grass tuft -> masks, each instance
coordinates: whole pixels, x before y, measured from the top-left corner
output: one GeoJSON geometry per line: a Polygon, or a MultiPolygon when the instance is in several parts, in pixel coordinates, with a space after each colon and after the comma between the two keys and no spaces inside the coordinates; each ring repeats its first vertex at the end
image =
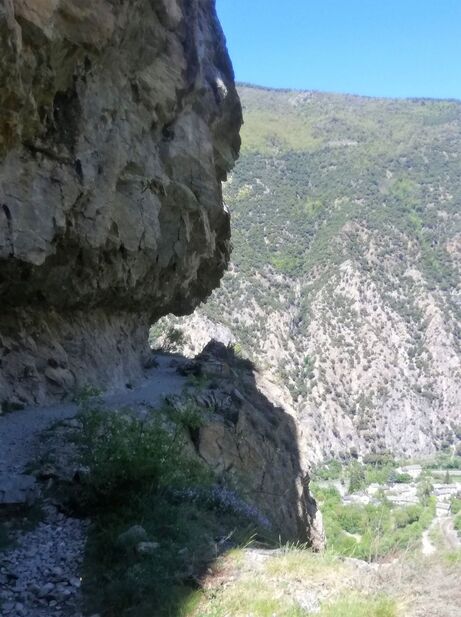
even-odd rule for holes
{"type": "Polygon", "coordinates": [[[356,594],[350,594],[328,603],[321,607],[320,617],[397,617],[398,613],[397,605],[395,601],[387,596],[369,597],[356,594]]]}

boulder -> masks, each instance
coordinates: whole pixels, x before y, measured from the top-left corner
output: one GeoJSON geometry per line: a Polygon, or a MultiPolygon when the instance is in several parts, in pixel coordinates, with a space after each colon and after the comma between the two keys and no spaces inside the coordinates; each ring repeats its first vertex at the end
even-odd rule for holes
{"type": "Polygon", "coordinates": [[[144,528],[140,525],[134,525],[118,536],[117,541],[117,546],[125,550],[135,549],[139,544],[148,542],[148,537],[146,532],[144,528]]]}
{"type": "Polygon", "coordinates": [[[159,547],[159,543],[155,542],[140,542],[136,547],[136,552],[140,555],[145,556],[149,556],[155,553],[159,547]]]}
{"type": "MultiPolygon", "coordinates": [[[[248,512],[254,512],[257,519],[269,521],[272,532],[283,540],[307,542],[315,550],[321,550],[325,542],[321,514],[309,490],[309,465],[308,453],[299,432],[295,411],[287,405],[283,406],[278,402],[281,397],[276,385],[261,378],[250,361],[237,356],[232,348],[212,340],[194,360],[194,366],[205,378],[212,377],[210,387],[188,393],[184,404],[191,405],[191,399],[203,413],[203,421],[199,427],[190,430],[190,449],[220,477],[225,479],[224,485],[237,486],[239,498],[248,506],[248,512]]],[[[169,403],[181,412],[181,399],[171,399],[169,403]]]]}
{"type": "Polygon", "coordinates": [[[0,472],[0,511],[5,510],[9,511],[31,506],[35,501],[39,495],[39,491],[36,480],[33,476],[22,474],[0,472]]]}

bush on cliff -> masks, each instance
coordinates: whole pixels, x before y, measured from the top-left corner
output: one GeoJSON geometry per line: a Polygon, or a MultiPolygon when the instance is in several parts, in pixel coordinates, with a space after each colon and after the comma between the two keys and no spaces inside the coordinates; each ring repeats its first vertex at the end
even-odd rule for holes
{"type": "Polygon", "coordinates": [[[88,410],[83,415],[82,462],[87,470],[81,487],[80,504],[92,518],[93,523],[87,547],[83,586],[90,611],[116,617],[176,614],[197,584],[198,579],[218,554],[234,543],[245,542],[267,522],[256,510],[241,500],[237,493],[222,485],[206,465],[195,456],[187,437],[187,425],[199,422],[200,411],[195,409],[179,415],[168,409],[161,412],[153,410],[154,417],[145,422],[129,412],[112,412],[88,410]],[[137,538],[128,544],[120,540],[135,531],[137,538]]]}

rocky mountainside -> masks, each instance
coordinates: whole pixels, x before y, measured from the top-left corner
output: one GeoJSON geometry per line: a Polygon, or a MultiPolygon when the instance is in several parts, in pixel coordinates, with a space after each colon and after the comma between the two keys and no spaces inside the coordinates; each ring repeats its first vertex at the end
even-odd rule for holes
{"type": "Polygon", "coordinates": [[[194,453],[220,476],[232,480],[237,487],[241,496],[256,507],[268,520],[273,534],[280,538],[310,543],[316,550],[322,548],[324,542],[321,516],[309,491],[309,482],[307,449],[300,438],[293,409],[280,404],[283,398],[277,386],[257,373],[251,362],[236,356],[233,349],[215,341],[210,341],[199,355],[189,362],[178,367],[179,373],[195,376],[200,384],[196,391],[191,388],[185,396],[173,398],[172,405],[177,404],[179,411],[185,406],[189,408],[191,404],[204,412],[206,420],[197,428],[190,431],[190,438],[194,453]]]}
{"type": "Polygon", "coordinates": [[[461,435],[461,302],[460,298],[461,238],[461,103],[454,101],[377,99],[312,92],[277,91],[242,85],[239,90],[244,109],[243,155],[224,193],[233,215],[233,261],[220,289],[197,313],[191,325],[184,321],[185,332],[193,342],[198,328],[201,339],[209,320],[228,328],[227,339],[235,339],[241,350],[280,383],[286,402],[294,407],[313,459],[391,451],[400,456],[420,455],[456,445],[461,435]]]}
{"type": "Polygon", "coordinates": [[[177,615],[161,603],[171,602],[178,585],[188,594],[201,575],[212,566],[217,556],[235,546],[240,536],[247,540],[258,532],[263,538],[307,543],[318,551],[324,545],[322,518],[309,491],[307,451],[301,451],[293,411],[279,406],[276,387],[253,371],[251,362],[239,358],[223,344],[211,343],[193,361],[179,355],[157,354],[146,379],[138,386],[114,394],[82,395],[80,405],[70,402],[39,408],[35,406],[0,416],[0,615],[7,617],[81,617],[82,610],[102,595],[104,601],[96,607],[100,615],[177,615]],[[120,553],[120,547],[114,547],[118,534],[108,530],[115,522],[123,533],[141,529],[141,540],[147,534],[139,522],[155,533],[154,554],[156,577],[148,560],[120,553]],[[114,589],[130,590],[134,576],[135,583],[128,611],[120,609],[120,595],[114,589]],[[110,494],[102,491],[97,476],[105,468],[110,494]],[[88,491],[93,481],[101,504],[96,510],[88,491]],[[138,509],[150,495],[156,505],[141,514],[138,509]],[[95,536],[104,538],[101,551],[91,550],[95,536]],[[168,463],[164,482],[158,484],[158,469],[168,463]],[[173,524],[174,514],[183,516],[183,524],[173,524]],[[149,611],[141,612],[138,604],[149,603],[149,611]],[[35,516],[37,525],[25,522],[35,516]]]}
{"type": "Polygon", "coordinates": [[[241,109],[233,80],[233,71],[212,0],[143,0],[137,3],[87,0],[77,3],[66,0],[0,0],[0,303],[0,402],[10,406],[55,398],[91,382],[100,386],[123,385],[141,375],[141,351],[145,347],[148,323],[166,313],[188,313],[215,288],[228,262],[230,243],[229,215],[222,203],[221,185],[239,152],[241,109]]]}

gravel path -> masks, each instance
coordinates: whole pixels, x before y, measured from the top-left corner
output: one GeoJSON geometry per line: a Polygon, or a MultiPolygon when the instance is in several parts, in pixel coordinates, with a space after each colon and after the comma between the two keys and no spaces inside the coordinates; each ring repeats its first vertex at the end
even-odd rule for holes
{"type": "MultiPolygon", "coordinates": [[[[72,418],[78,413],[78,405],[66,402],[61,404],[43,407],[30,407],[0,416],[0,472],[22,472],[24,468],[33,458],[35,448],[34,443],[41,432],[49,428],[58,421],[72,418]]],[[[175,367],[171,366],[174,356],[158,354],[155,358],[159,364],[157,368],[151,369],[146,379],[135,388],[106,394],[101,397],[103,401],[109,408],[126,406],[145,402],[154,406],[161,403],[166,394],[180,394],[187,380],[177,373],[175,367]]]]}
{"type": "MultiPolygon", "coordinates": [[[[50,504],[44,504],[44,519],[32,530],[14,532],[14,547],[0,553],[0,614],[4,617],[80,617],[80,578],[88,521],[66,517],[50,504]]],[[[78,407],[74,402],[45,407],[33,407],[0,416],[0,476],[8,477],[23,473],[27,464],[33,461],[38,454],[41,434],[59,421],[71,419],[78,413],[78,407]]],[[[174,357],[167,355],[157,355],[158,367],[151,370],[145,380],[135,388],[107,394],[101,397],[105,405],[110,408],[146,404],[154,406],[161,404],[165,395],[181,393],[186,383],[186,378],[179,375],[172,363],[174,357]]]]}
{"type": "Polygon", "coordinates": [[[7,617],[80,617],[80,571],[82,563],[88,522],[67,517],[48,506],[45,519],[32,530],[18,535],[16,547],[1,554],[0,581],[1,615],[7,617]]]}

